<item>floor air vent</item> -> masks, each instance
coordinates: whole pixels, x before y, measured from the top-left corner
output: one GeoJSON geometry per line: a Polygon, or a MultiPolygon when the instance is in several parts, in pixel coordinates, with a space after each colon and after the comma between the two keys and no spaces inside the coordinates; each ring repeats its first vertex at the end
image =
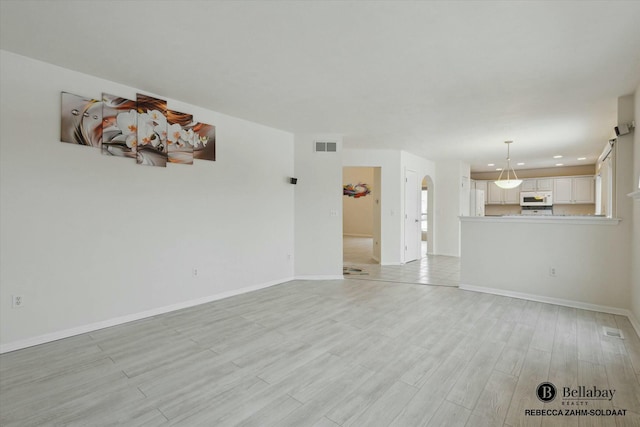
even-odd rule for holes
{"type": "Polygon", "coordinates": [[[624,339],[623,332],[619,329],[607,327],[603,327],[603,331],[605,336],[615,338],[624,339]]]}

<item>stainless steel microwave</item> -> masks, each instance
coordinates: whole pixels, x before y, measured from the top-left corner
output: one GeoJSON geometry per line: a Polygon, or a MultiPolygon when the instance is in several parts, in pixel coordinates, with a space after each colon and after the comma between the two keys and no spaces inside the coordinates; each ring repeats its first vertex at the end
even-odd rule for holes
{"type": "Polygon", "coordinates": [[[520,206],[553,206],[553,201],[552,192],[548,191],[542,191],[538,192],[520,192],[520,206]]]}

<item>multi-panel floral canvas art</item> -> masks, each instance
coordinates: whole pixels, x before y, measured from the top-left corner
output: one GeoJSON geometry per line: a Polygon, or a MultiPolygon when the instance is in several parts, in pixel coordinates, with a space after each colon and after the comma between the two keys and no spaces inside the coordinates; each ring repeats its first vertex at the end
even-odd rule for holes
{"type": "Polygon", "coordinates": [[[136,160],[138,164],[166,167],[167,159],[167,149],[166,145],[167,139],[167,102],[163,100],[144,95],[138,94],[137,99],[138,122],[137,131],[137,153],[136,160]]]}
{"type": "Polygon", "coordinates": [[[202,123],[196,123],[192,128],[194,132],[194,158],[199,159],[215,161],[215,126],[202,123]]]}
{"type": "Polygon", "coordinates": [[[100,147],[102,138],[102,106],[100,101],[82,97],[68,93],[62,91],[61,102],[61,141],[74,144],[100,147]]]}
{"type": "Polygon", "coordinates": [[[136,101],[123,98],[108,94],[103,93],[102,98],[102,150],[103,154],[124,157],[135,158],[137,149],[137,108],[136,101]]]}
{"type": "Polygon", "coordinates": [[[168,129],[167,133],[168,155],[168,162],[173,163],[192,164],[194,157],[194,136],[193,131],[187,127],[192,124],[193,120],[192,115],[169,110],[167,116],[168,129]]]}
{"type": "Polygon", "coordinates": [[[193,164],[193,159],[215,160],[215,126],[194,121],[192,115],[167,109],[167,101],[138,93],[135,101],[109,94],[103,93],[101,100],[86,98],[68,93],[62,91],[61,108],[61,141],[81,145],[88,145],[100,148],[103,154],[113,156],[135,158],[138,164],[164,167],[168,163],[193,164]]]}

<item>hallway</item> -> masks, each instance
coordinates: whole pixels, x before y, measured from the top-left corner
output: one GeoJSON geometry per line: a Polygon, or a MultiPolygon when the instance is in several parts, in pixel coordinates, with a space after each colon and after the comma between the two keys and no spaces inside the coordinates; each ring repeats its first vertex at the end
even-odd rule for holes
{"type": "MultiPolygon", "coordinates": [[[[460,259],[456,257],[435,255],[424,255],[421,259],[402,265],[390,265],[382,266],[372,258],[372,239],[367,237],[359,237],[343,236],[343,258],[344,266],[349,269],[361,269],[363,274],[346,274],[344,278],[419,284],[458,287],[460,278],[460,259]]],[[[424,241],[422,253],[426,252],[424,241]]]]}

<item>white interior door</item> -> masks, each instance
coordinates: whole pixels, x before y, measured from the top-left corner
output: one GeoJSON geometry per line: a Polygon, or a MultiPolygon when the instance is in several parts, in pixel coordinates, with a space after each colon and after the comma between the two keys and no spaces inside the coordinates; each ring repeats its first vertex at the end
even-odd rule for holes
{"type": "Polygon", "coordinates": [[[421,232],[420,215],[420,195],[418,181],[416,172],[411,170],[406,170],[405,175],[405,222],[404,233],[405,251],[404,262],[408,262],[416,260],[420,257],[420,236],[421,232]]]}

